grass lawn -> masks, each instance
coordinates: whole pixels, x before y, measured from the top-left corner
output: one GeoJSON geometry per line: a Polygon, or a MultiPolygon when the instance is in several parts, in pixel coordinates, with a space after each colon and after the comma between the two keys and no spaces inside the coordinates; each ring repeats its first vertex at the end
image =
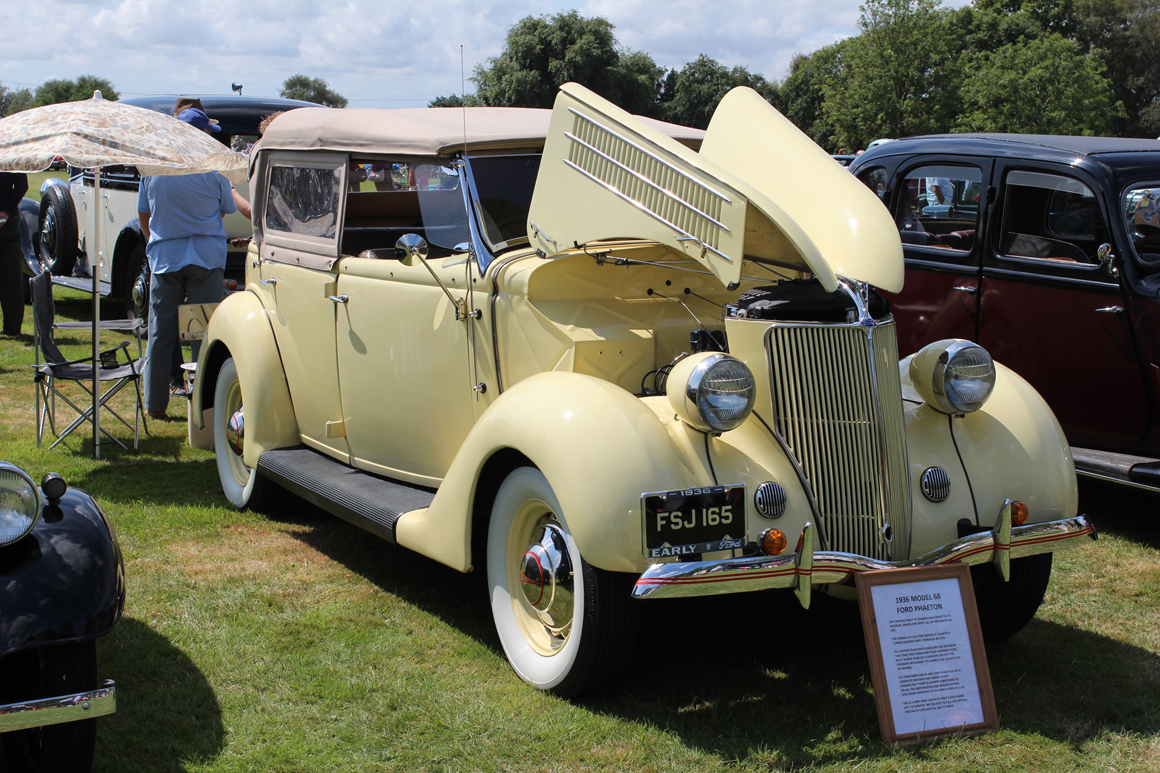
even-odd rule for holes
{"type": "MultiPolygon", "coordinates": [[[[289,496],[265,513],[236,512],[221,495],[213,455],[187,446],[184,403],[173,401],[168,422],[153,421],[139,451],[122,452],[104,443],[102,461],[90,460],[91,433],[78,432],[53,451],[36,448],[33,415],[31,312],[20,339],[0,338],[0,455],[37,477],[51,469],[94,495],[112,517],[124,551],[129,590],[125,618],[99,645],[102,675],[118,681],[119,711],[98,723],[97,771],[929,771],[1160,771],[1160,530],[1156,498],[1095,486],[1083,489],[1083,511],[1092,514],[1102,533],[1100,541],[1058,556],[1047,599],[1037,618],[1019,636],[987,653],[1001,722],[999,732],[973,738],[953,737],[916,748],[893,749],[881,744],[857,606],[819,597],[806,613],[788,593],[762,593],[688,602],[644,601],[645,621],[634,673],[615,694],[574,704],[528,688],[509,669],[492,626],[481,572],[463,575],[384,542],[289,496]]],[[[58,316],[85,320],[90,299],[57,287],[58,316]]],[[[87,354],[88,337],[62,336],[67,353],[87,354]]]]}

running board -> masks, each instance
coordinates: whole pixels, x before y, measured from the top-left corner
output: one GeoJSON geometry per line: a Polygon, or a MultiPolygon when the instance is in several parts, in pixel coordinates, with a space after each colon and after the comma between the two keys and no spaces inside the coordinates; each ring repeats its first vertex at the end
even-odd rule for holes
{"type": "Polygon", "coordinates": [[[1160,460],[1144,457],[1073,447],[1071,449],[1077,474],[1092,478],[1154,491],[1160,491],[1160,460]]]}
{"type": "Polygon", "coordinates": [[[428,507],[435,496],[433,490],[384,478],[360,471],[304,446],[266,451],[260,455],[257,469],[258,473],[326,511],[391,542],[395,542],[395,524],[403,513],[428,507]]]}
{"type": "MultiPolygon", "coordinates": [[[[92,279],[69,276],[53,276],[52,279],[53,284],[67,287],[72,289],[91,294],[92,290],[92,279]]],[[[99,293],[103,296],[107,296],[111,294],[111,283],[103,281],[99,281],[99,293]]]]}

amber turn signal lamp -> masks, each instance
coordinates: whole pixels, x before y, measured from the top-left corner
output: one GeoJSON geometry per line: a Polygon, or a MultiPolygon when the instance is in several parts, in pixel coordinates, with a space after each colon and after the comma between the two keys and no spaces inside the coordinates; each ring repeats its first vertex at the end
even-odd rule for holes
{"type": "Polygon", "coordinates": [[[787,539],[783,532],[774,528],[764,530],[760,538],[760,543],[762,551],[767,555],[774,556],[781,554],[785,549],[787,545],[787,539]]]}
{"type": "Polygon", "coordinates": [[[1013,526],[1022,526],[1027,520],[1029,513],[1028,507],[1022,502],[1014,501],[1011,505],[1011,522],[1013,526]]]}

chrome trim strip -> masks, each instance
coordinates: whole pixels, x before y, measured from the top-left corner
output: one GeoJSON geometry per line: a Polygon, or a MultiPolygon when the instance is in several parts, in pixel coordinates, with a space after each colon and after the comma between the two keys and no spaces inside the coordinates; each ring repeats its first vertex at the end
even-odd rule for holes
{"type": "Polygon", "coordinates": [[[684,239],[697,242],[704,251],[710,251],[731,263],[734,262],[733,258],[723,253],[664,218],[653,212],[641,203],[629,197],[616,188],[596,177],[569,160],[563,159],[565,164],[639,210],[676,231],[684,239]]]}
{"type": "Polygon", "coordinates": [[[1092,479],[1152,492],[1160,491],[1160,487],[1152,486],[1122,478],[1116,477],[1101,473],[1084,470],[1076,467],[1076,472],[1077,476],[1083,476],[1092,479]]]}
{"type": "MultiPolygon", "coordinates": [[[[609,155],[582,139],[569,132],[564,132],[564,136],[581,145],[629,174],[668,198],[698,215],[727,232],[731,233],[731,229],[704,211],[692,205],[687,201],[670,190],[663,188],[652,180],[609,155]]],[[[686,180],[697,181],[684,172],[674,169],[673,171],[679,174],[686,180]]],[[[721,197],[727,203],[732,203],[727,199],[721,197]]],[[[711,189],[704,188],[712,193],[711,189]]],[[[661,163],[659,159],[654,159],[661,163]]]]}
{"type": "MultiPolygon", "coordinates": [[[[596,121],[573,108],[569,108],[569,112],[601,130],[629,145],[650,158],[674,172],[689,179],[688,173],[671,164],[642,146],[607,126],[596,121]]],[[[697,180],[693,180],[708,192],[716,196],[726,203],[733,204],[727,196],[697,180]]],[[[714,177],[718,182],[725,184],[724,182],[714,177]]]]}
{"type": "MultiPolygon", "coordinates": [[[[834,551],[814,551],[809,569],[806,560],[793,553],[772,557],[760,556],[693,562],[655,564],[643,573],[634,586],[631,596],[642,599],[701,596],[779,588],[794,588],[799,575],[809,574],[812,586],[839,583],[854,575],[870,571],[938,565],[962,562],[972,565],[990,562],[1002,548],[992,531],[962,537],[916,559],[897,561],[880,561],[864,556],[834,551]]],[[[1082,515],[1071,518],[1011,528],[1009,556],[1015,558],[1076,547],[1084,537],[1097,539],[1095,527],[1082,515]]]]}
{"type": "Polygon", "coordinates": [[[0,733],[69,722],[86,720],[115,713],[116,707],[115,683],[111,680],[106,680],[100,689],[33,701],[0,705],[0,733]]]}

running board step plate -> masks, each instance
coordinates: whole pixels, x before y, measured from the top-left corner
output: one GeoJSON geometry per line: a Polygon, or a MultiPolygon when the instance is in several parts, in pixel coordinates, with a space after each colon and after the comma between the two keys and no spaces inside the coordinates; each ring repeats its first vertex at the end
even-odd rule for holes
{"type": "Polygon", "coordinates": [[[319,507],[391,542],[395,542],[395,524],[403,513],[428,507],[435,496],[433,490],[387,479],[354,469],[325,455],[304,446],[266,451],[259,457],[257,470],[260,474],[319,507]]]}

